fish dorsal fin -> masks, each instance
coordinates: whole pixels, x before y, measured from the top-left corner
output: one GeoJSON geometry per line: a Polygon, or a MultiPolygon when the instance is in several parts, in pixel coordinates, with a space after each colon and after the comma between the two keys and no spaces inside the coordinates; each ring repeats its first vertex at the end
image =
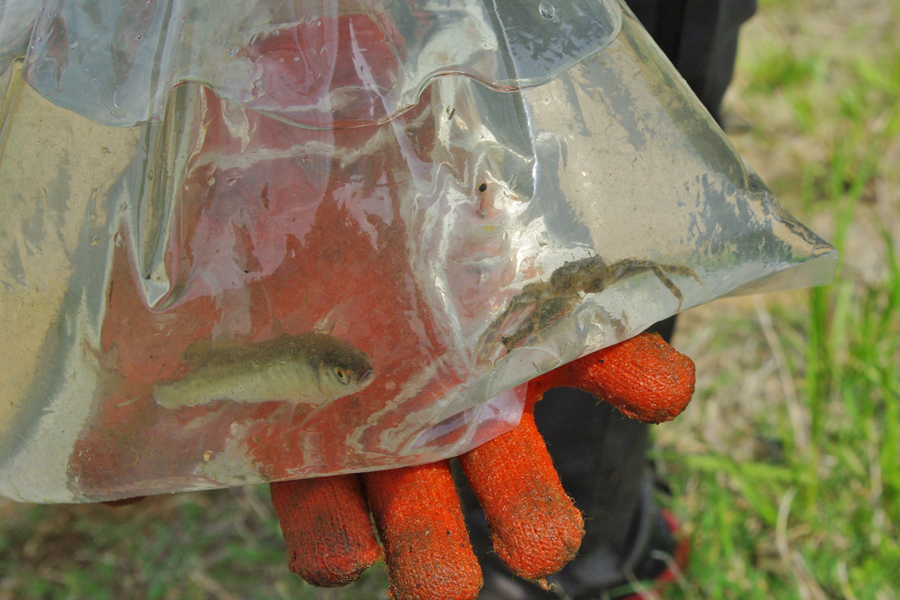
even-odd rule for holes
{"type": "Polygon", "coordinates": [[[278,338],[287,334],[279,318],[273,317],[270,323],[270,339],[274,339],[278,338]]]}
{"type": "Polygon", "coordinates": [[[334,330],[336,325],[336,321],[332,319],[328,319],[327,317],[315,325],[312,331],[314,333],[325,335],[331,335],[334,330]]]}

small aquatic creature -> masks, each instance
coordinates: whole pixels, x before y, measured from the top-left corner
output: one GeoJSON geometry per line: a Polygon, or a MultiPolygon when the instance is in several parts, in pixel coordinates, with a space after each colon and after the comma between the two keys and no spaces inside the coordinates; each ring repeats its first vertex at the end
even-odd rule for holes
{"type": "Polygon", "coordinates": [[[217,345],[205,340],[194,341],[180,358],[194,369],[181,379],[156,385],[152,394],[157,403],[169,409],[205,404],[217,400],[251,403],[280,401],[318,406],[332,400],[356,393],[370,384],[374,377],[373,363],[366,354],[349,343],[330,335],[309,332],[293,336],[283,335],[267,341],[244,344],[217,345]]]}
{"type": "Polygon", "coordinates": [[[580,303],[584,294],[601,292],[614,283],[647,272],[652,272],[679,302],[678,307],[679,311],[684,299],[681,291],[670,278],[670,274],[691,277],[702,285],[701,281],[694,270],[685,266],[663,265],[651,261],[626,259],[610,264],[597,255],[577,261],[567,262],[552,273],[548,281],[541,281],[525,285],[520,293],[513,298],[507,307],[487,329],[488,340],[496,339],[497,334],[513,315],[530,309],[530,314],[513,333],[499,338],[509,352],[524,339],[539,333],[556,322],[580,303]]]}

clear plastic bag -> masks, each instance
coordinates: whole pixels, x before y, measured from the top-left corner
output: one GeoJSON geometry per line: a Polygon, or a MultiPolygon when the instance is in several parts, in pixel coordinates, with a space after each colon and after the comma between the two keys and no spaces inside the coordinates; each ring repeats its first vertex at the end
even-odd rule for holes
{"type": "MultiPolygon", "coordinates": [[[[50,100],[104,125],[128,126],[162,116],[172,86],[190,81],[212,88],[221,97],[294,124],[329,129],[383,122],[416,104],[421,93],[437,76],[464,75],[500,91],[540,85],[610,43],[619,32],[622,11],[613,0],[570,0],[557,6],[548,1],[508,0],[486,3],[481,0],[450,0],[435,3],[398,0],[300,0],[285,3],[268,0],[157,0],[126,2],[86,0],[48,0],[37,8],[11,5],[10,25],[24,31],[37,12],[24,66],[30,85],[50,100]]],[[[12,40],[22,46],[23,39],[12,35],[12,40]]]]}
{"type": "Polygon", "coordinates": [[[502,4],[497,19],[479,3],[468,3],[466,15],[415,21],[444,24],[414,43],[399,15],[422,13],[413,2],[326,5],[339,57],[314,71],[343,84],[367,72],[374,78],[295,99],[300,72],[276,67],[315,55],[304,32],[317,21],[265,10],[266,3],[236,4],[229,23],[206,24],[199,16],[225,13],[219,3],[153,3],[168,16],[117,13],[101,2],[91,15],[68,3],[55,14],[5,7],[0,22],[0,58],[4,59],[0,183],[3,207],[0,360],[9,367],[0,378],[0,494],[20,500],[52,502],[89,501],[393,467],[457,455],[514,426],[522,409],[524,381],[577,357],[629,337],[669,315],[726,295],[828,283],[834,275],[836,252],[781,208],[627,11],[605,2],[567,5],[565,13],[547,2],[502,4]],[[111,27],[122,39],[153,37],[152,52],[133,39],[133,57],[114,44],[96,72],[116,75],[92,89],[79,49],[111,27]],[[507,45],[450,57],[426,50],[459,46],[463,24],[507,45]],[[541,47],[509,42],[519,22],[554,26],[541,47]],[[228,73],[249,56],[266,57],[240,85],[188,73],[228,73]],[[595,11],[587,42],[561,50],[566,33],[586,16],[569,7],[595,11]],[[219,44],[207,60],[178,58],[181,43],[193,38],[219,44]],[[130,83],[144,51],[153,55],[141,85],[130,83]],[[387,72],[404,74],[388,84],[369,85],[387,72]],[[273,53],[274,35],[297,42],[273,53]],[[243,95],[263,80],[265,95],[243,95]],[[82,39],[79,19],[94,18],[82,39]]]}

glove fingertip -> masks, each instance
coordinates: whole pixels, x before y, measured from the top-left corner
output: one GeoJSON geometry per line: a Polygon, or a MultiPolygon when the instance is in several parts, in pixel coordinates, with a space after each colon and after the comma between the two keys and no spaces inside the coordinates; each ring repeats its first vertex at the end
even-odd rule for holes
{"type": "Polygon", "coordinates": [[[395,600],[475,600],[483,582],[481,570],[471,546],[448,462],[440,461],[435,463],[364,474],[365,489],[384,548],[390,581],[389,595],[395,600]]]}
{"type": "Polygon", "coordinates": [[[358,474],[271,483],[270,487],[273,505],[279,518],[290,559],[291,570],[312,585],[320,587],[339,587],[357,580],[364,571],[382,557],[382,551],[376,539],[358,474]]]}

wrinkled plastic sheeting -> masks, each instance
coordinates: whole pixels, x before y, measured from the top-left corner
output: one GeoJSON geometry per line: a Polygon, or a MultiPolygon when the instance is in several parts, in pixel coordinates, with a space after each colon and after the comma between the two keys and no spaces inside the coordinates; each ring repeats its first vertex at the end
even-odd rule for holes
{"type": "MultiPolygon", "coordinates": [[[[24,32],[37,12],[23,68],[32,87],[52,101],[104,125],[127,126],[161,117],[172,86],[190,81],[211,87],[222,97],[295,124],[325,128],[381,122],[415,104],[424,87],[440,75],[461,74],[499,90],[539,85],[611,42],[620,30],[621,12],[614,0],[569,0],[556,6],[550,2],[458,0],[430,3],[393,0],[297,0],[289,3],[266,0],[138,0],[131,2],[100,0],[44,0],[38,10],[19,11],[8,21],[24,32]]],[[[21,34],[13,37],[21,48],[25,42],[21,34]]]]}
{"type": "Polygon", "coordinates": [[[207,85],[187,83],[171,89],[159,118],[131,127],[113,127],[48,101],[22,75],[29,61],[12,61],[1,77],[5,92],[0,180],[4,208],[2,246],[2,400],[0,413],[0,493],[28,501],[92,501],[409,465],[459,454],[514,426],[521,411],[525,381],[588,352],[616,343],[677,312],[726,295],[830,283],[837,253],[778,205],[627,11],[615,40],[539,85],[516,91],[501,91],[468,76],[439,77],[426,86],[414,105],[385,122],[345,130],[288,126],[289,118],[250,108],[207,85]]]}

